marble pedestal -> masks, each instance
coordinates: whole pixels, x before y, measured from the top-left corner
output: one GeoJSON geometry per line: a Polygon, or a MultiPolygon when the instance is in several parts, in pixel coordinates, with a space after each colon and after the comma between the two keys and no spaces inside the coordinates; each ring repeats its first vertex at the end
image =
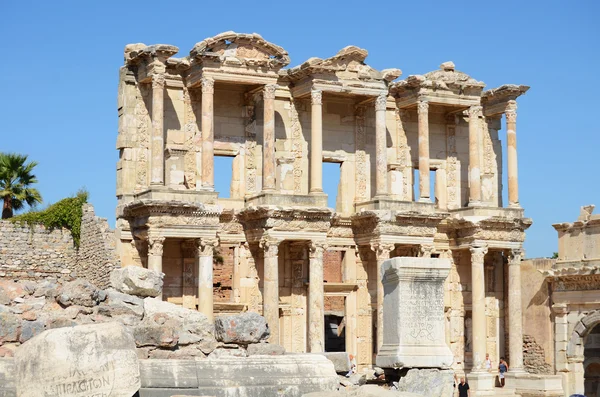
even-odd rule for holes
{"type": "Polygon", "coordinates": [[[449,273],[451,265],[449,259],[405,257],[398,257],[384,261],[382,265],[382,278],[384,289],[383,318],[383,344],[376,359],[377,366],[384,368],[448,368],[452,364],[453,356],[445,341],[445,332],[443,298],[443,283],[449,273]]]}

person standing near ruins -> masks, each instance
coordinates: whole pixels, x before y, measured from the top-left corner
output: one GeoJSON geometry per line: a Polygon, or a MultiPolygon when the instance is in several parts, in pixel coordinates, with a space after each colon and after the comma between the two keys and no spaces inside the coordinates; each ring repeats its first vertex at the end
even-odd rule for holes
{"type": "Polygon", "coordinates": [[[464,377],[461,377],[458,386],[459,397],[470,397],[470,390],[468,383],[466,382],[464,377]]]}
{"type": "Polygon", "coordinates": [[[505,385],[505,372],[507,372],[509,367],[507,363],[504,359],[504,357],[500,357],[500,362],[498,367],[499,373],[499,378],[501,386],[499,387],[504,387],[505,385]]]}
{"type": "Polygon", "coordinates": [[[485,367],[486,371],[490,372],[492,367],[492,363],[489,356],[489,353],[486,353],[485,363],[485,367]]]}

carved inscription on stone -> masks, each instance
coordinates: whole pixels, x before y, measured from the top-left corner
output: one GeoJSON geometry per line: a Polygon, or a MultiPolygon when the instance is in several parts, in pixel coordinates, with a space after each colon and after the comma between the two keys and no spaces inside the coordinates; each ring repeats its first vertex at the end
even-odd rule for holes
{"type": "Polygon", "coordinates": [[[443,313],[439,309],[443,304],[443,290],[437,286],[426,282],[426,280],[417,280],[413,283],[406,283],[400,290],[400,300],[402,303],[400,307],[400,315],[403,320],[403,326],[406,330],[402,332],[406,339],[411,339],[423,343],[430,341],[434,341],[434,326],[443,320],[443,313]]]}

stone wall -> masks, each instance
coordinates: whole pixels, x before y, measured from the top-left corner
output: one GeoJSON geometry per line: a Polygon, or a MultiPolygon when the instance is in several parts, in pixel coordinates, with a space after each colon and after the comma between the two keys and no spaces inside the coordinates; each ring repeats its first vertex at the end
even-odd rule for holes
{"type": "Polygon", "coordinates": [[[83,213],[81,232],[80,245],[74,269],[77,277],[86,279],[100,288],[107,288],[110,283],[109,277],[112,270],[121,265],[115,251],[116,243],[114,232],[110,230],[108,223],[106,219],[97,217],[91,204],[84,204],[82,209],[83,213]]]}
{"type": "Polygon", "coordinates": [[[68,281],[76,277],[84,278],[102,288],[106,288],[109,283],[109,273],[116,266],[120,266],[116,255],[114,232],[110,230],[106,219],[96,217],[92,205],[84,203],[81,229],[80,248],[76,250],[70,230],[64,229],[56,229],[50,230],[41,225],[31,227],[24,224],[7,221],[0,221],[0,279],[37,280],[52,278],[61,281],[68,281]]]}
{"type": "Polygon", "coordinates": [[[532,336],[524,334],[523,337],[523,351],[524,365],[527,372],[534,374],[553,374],[553,366],[546,362],[546,355],[543,347],[537,343],[535,339],[532,336]]]}
{"type": "Polygon", "coordinates": [[[77,252],[73,245],[73,241],[70,231],[62,229],[48,230],[42,225],[31,227],[25,224],[6,221],[0,221],[0,279],[38,280],[49,278],[55,278],[61,280],[69,280],[74,276],[73,271],[77,256],[77,252]]]}

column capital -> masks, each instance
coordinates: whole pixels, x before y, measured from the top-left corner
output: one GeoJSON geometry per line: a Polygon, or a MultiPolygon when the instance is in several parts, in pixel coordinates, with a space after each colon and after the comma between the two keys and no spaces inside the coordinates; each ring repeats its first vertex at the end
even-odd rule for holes
{"type": "Polygon", "coordinates": [[[264,86],[263,93],[263,98],[266,99],[274,99],[275,97],[275,93],[278,86],[276,85],[278,84],[268,84],[264,86]]]}
{"type": "Polygon", "coordinates": [[[375,242],[370,244],[370,246],[371,250],[375,252],[377,257],[377,259],[389,259],[390,252],[395,249],[395,244],[391,243],[387,243],[375,242]]]}
{"type": "Polygon", "coordinates": [[[385,111],[387,107],[387,94],[382,93],[376,97],[375,103],[375,107],[376,111],[385,111]]]}
{"type": "Polygon", "coordinates": [[[517,105],[516,101],[512,100],[508,101],[505,112],[505,114],[507,122],[516,122],[517,112],[517,105]]]}
{"type": "Polygon", "coordinates": [[[278,254],[278,249],[279,245],[282,241],[277,239],[267,237],[263,237],[260,241],[259,245],[264,251],[264,256],[267,257],[276,257],[278,254]]]}
{"type": "Polygon", "coordinates": [[[148,239],[148,254],[154,256],[162,256],[163,252],[163,244],[164,246],[165,237],[163,236],[149,236],[148,239]]]}
{"type": "Polygon", "coordinates": [[[508,254],[508,264],[511,265],[520,265],[521,263],[522,258],[524,255],[524,250],[521,248],[517,248],[515,249],[511,249],[508,254]]]}
{"type": "Polygon", "coordinates": [[[478,245],[476,246],[471,246],[470,249],[471,254],[472,258],[472,263],[483,263],[485,254],[488,252],[488,246],[486,245],[478,245]]]}
{"type": "Polygon", "coordinates": [[[196,239],[197,256],[212,256],[214,252],[214,248],[216,248],[219,244],[218,238],[202,238],[196,239]]]}
{"type": "Polygon", "coordinates": [[[312,91],[311,89],[311,101],[312,105],[322,105],[322,91],[313,89],[312,91]]]}
{"type": "Polygon", "coordinates": [[[418,100],[417,105],[417,109],[418,113],[422,114],[423,113],[427,113],[429,108],[429,102],[425,100],[418,100]]]}
{"type": "Polygon", "coordinates": [[[322,259],[324,253],[327,249],[328,248],[328,244],[324,241],[310,241],[309,244],[309,258],[314,259],[322,259]]]}
{"type": "Polygon", "coordinates": [[[214,94],[214,79],[209,77],[202,77],[201,81],[202,89],[202,93],[214,94]]]}
{"type": "Polygon", "coordinates": [[[483,107],[480,105],[472,105],[467,111],[469,117],[472,118],[476,118],[481,116],[482,115],[483,107]]]}
{"type": "Polygon", "coordinates": [[[568,309],[567,304],[561,303],[557,303],[559,304],[553,304],[551,307],[551,308],[556,315],[564,315],[568,314],[568,309]]]}
{"type": "Polygon", "coordinates": [[[434,245],[422,244],[420,247],[421,257],[431,258],[432,254],[434,250],[434,245]]]}
{"type": "Polygon", "coordinates": [[[165,84],[165,78],[164,74],[160,73],[156,73],[152,75],[152,88],[155,89],[160,89],[164,88],[165,84]]]}

